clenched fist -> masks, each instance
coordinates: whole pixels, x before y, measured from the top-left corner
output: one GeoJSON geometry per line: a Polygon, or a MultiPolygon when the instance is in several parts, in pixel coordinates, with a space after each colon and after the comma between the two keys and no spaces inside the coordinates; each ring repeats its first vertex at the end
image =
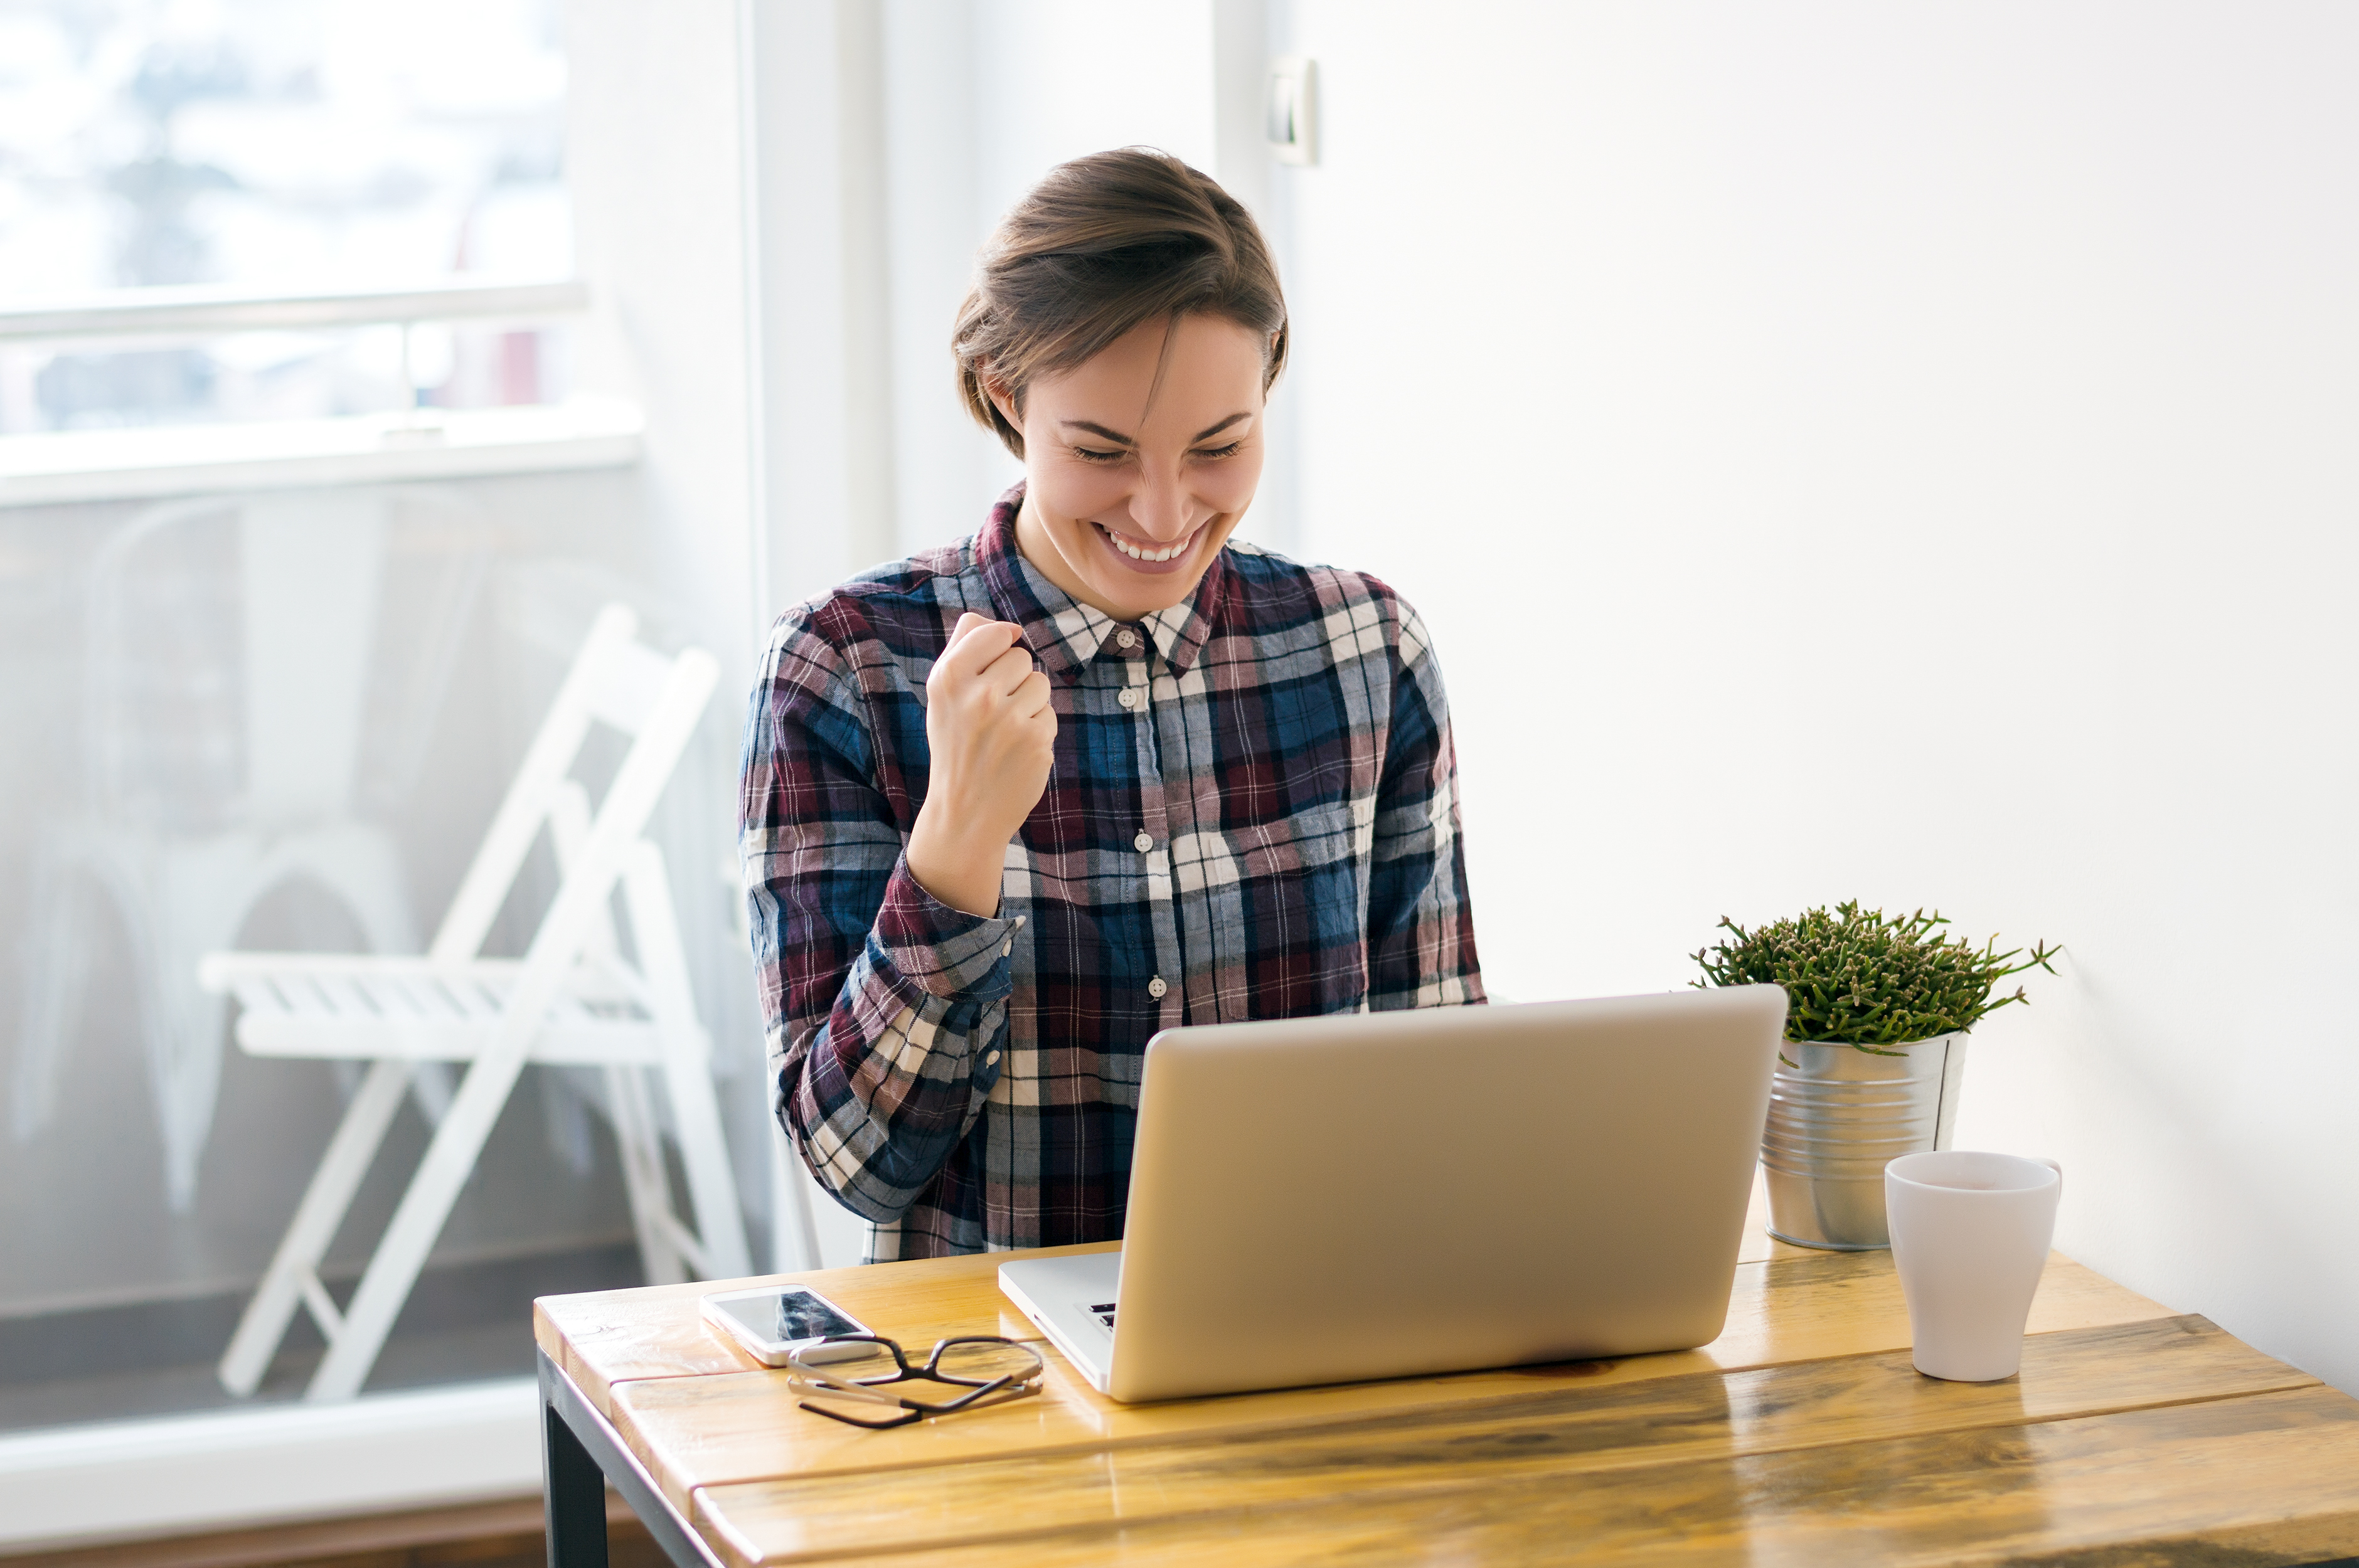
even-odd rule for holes
{"type": "Polygon", "coordinates": [[[1041,796],[1049,775],[1057,725],[1047,676],[1037,670],[1016,625],[963,613],[928,678],[927,732],[931,755],[929,785],[906,849],[910,872],[939,902],[986,918],[997,913],[1006,846],[1041,796]]]}

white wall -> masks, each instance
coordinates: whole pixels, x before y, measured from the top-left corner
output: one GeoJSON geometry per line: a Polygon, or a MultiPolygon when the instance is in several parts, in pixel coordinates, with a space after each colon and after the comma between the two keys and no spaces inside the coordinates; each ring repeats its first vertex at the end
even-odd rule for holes
{"type": "Polygon", "coordinates": [[[647,412],[644,491],[664,586],[712,637],[724,628],[734,635],[714,649],[733,676],[750,668],[756,611],[746,575],[751,522],[752,358],[739,46],[741,19],[732,0],[647,7],[614,0],[570,0],[566,18],[572,110],[569,119],[568,178],[575,210],[577,267],[592,284],[594,318],[577,377],[587,390],[633,397],[647,412]]]}
{"type": "Polygon", "coordinates": [[[2359,140],[2359,12],[2326,5],[1525,4],[1460,7],[1304,0],[1278,11],[1277,42],[1320,60],[1323,165],[1275,172],[1293,225],[1303,553],[1378,570],[1426,611],[1452,681],[1480,940],[1495,986],[1521,999],[1679,986],[1723,913],[1750,923],[1851,895],[1899,909],[1938,904],[1968,934],[2062,941],[2061,974],[1979,1031],[1960,1136],[1971,1144],[2056,1155],[2069,1171],[2059,1245],[2109,1275],[2359,1390],[2359,1037],[2343,1005],[2354,981],[2354,575],[2359,470],[2359,208],[2350,200],[2359,140]]]}
{"type": "Polygon", "coordinates": [[[1496,989],[1521,999],[1678,987],[1723,913],[1750,923],[1852,896],[1899,909],[1939,905],[1967,933],[2065,943],[2061,972],[1979,1030],[1961,1135],[1973,1144],[2057,1155],[2070,1171],[2060,1245],[2114,1277],[2359,1391],[2359,1143],[2343,1129],[2359,1085],[2358,1032],[2335,1009],[2352,977],[2352,741],[2354,400],[2358,13],[2325,5],[1599,4],[1267,0],[1268,48],[1318,59],[1324,101],[1320,168],[1248,170],[1234,163],[1231,44],[1266,24],[1256,0],[1082,6],[1038,0],[940,8],[886,0],[886,70],[900,540],[950,537],[992,460],[928,384],[973,237],[1055,158],[1126,142],[1158,142],[1258,193],[1288,271],[1299,356],[1273,417],[1287,460],[1248,529],[1388,577],[1428,613],[1453,684],[1481,944],[1496,989]]]}

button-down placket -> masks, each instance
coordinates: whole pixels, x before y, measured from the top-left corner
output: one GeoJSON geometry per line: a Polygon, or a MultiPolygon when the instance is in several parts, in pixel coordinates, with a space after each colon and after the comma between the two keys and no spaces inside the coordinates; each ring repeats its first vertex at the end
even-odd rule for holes
{"type": "Polygon", "coordinates": [[[1198,660],[1204,630],[1199,606],[1181,606],[1150,618],[1147,629],[1151,648],[1150,706],[1159,755],[1169,762],[1162,797],[1167,829],[1158,840],[1160,859],[1171,880],[1180,949],[1190,958],[1183,981],[1188,1022],[1204,1023],[1242,1021],[1248,1016],[1244,954],[1222,949],[1223,930],[1213,909],[1227,859],[1215,773],[1200,761],[1214,755],[1205,669],[1198,660]]]}
{"type": "Polygon", "coordinates": [[[1143,892],[1156,948],[1138,998],[1156,1029],[1243,1013],[1216,1006],[1210,989],[1211,940],[1205,909],[1178,909],[1175,874],[1175,824],[1168,806],[1171,786],[1187,790],[1191,756],[1210,755],[1210,747],[1170,743],[1187,733],[1183,709],[1196,709],[1195,728],[1202,729],[1206,695],[1202,672],[1192,666],[1223,589],[1224,565],[1216,558],[1190,600],[1127,626],[1069,598],[1012,548],[985,559],[984,572],[998,613],[1026,627],[1026,643],[1052,682],[1072,684],[1072,701],[1093,713],[1108,699],[1129,719],[1140,821],[1128,836],[1119,884],[1143,892]],[[1192,978],[1183,935],[1200,942],[1192,978]]]}
{"type": "Polygon", "coordinates": [[[1131,840],[1145,891],[1156,947],[1154,973],[1147,986],[1147,1000],[1156,1007],[1158,1029],[1190,1022],[1185,963],[1169,854],[1170,827],[1167,811],[1164,758],[1151,693],[1160,659],[1151,642],[1132,627],[1115,628],[1109,651],[1119,658],[1123,683],[1117,698],[1133,716],[1141,821],[1131,840]]]}
{"type": "MultiPolygon", "coordinates": [[[[1071,600],[1012,549],[984,566],[997,612],[1025,627],[1027,646],[1052,682],[1070,685],[1077,711],[1103,713],[1110,688],[1113,706],[1129,720],[1139,823],[1116,843],[1128,843],[1116,879],[1126,899],[1143,893],[1155,947],[1136,996],[1148,1025],[1138,1044],[1156,1030],[1189,1021],[1185,957],[1174,907],[1163,761],[1151,694],[1156,687],[1176,691],[1159,654],[1172,648],[1176,627],[1201,635],[1188,604],[1160,612],[1145,627],[1117,624],[1103,612],[1071,600]],[[1140,836],[1150,840],[1147,849],[1136,849],[1140,836]]],[[[1217,564],[1198,589],[1199,598],[1219,573],[1217,564]]],[[[1184,752],[1172,764],[1185,771],[1184,752]]]]}

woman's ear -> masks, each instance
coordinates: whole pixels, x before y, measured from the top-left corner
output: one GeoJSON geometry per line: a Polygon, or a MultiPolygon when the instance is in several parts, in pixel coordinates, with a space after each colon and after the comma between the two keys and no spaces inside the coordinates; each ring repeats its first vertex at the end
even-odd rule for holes
{"type": "Polygon", "coordinates": [[[1014,400],[1013,393],[1006,384],[984,366],[978,370],[978,379],[987,396],[1009,427],[1021,433],[1022,420],[1014,400]]]}

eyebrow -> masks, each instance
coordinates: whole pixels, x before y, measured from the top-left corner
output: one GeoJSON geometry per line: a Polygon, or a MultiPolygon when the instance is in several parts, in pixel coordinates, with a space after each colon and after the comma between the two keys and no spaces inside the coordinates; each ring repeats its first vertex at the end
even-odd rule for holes
{"type": "MultiPolygon", "coordinates": [[[[1092,421],[1084,420],[1061,420],[1060,424],[1064,428],[1083,430],[1125,447],[1136,447],[1135,438],[1092,421]]],[[[1204,440],[1251,416],[1251,411],[1239,411],[1207,427],[1191,438],[1190,445],[1204,440]]]]}

